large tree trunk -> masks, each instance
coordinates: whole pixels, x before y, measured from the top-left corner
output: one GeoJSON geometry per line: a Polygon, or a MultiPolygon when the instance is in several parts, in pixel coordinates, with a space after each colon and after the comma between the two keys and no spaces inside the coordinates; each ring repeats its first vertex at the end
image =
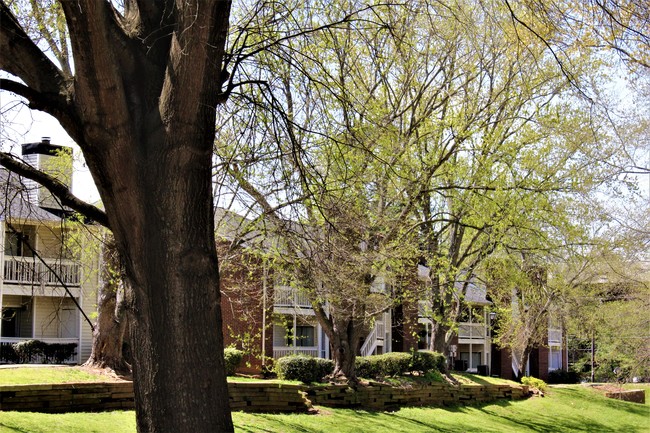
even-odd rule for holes
{"type": "MultiPolygon", "coordinates": [[[[76,100],[84,121],[81,147],[103,201],[118,250],[123,258],[132,295],[128,309],[130,338],[133,349],[133,370],[138,432],[224,432],[233,431],[224,361],[218,266],[214,232],[212,182],[212,153],[215,130],[215,111],[221,84],[219,80],[230,2],[207,1],[179,2],[172,14],[160,16],[162,20],[173,18],[174,23],[158,23],[176,30],[150,46],[130,51],[133,57],[123,56],[113,60],[109,51],[117,47],[105,44],[113,35],[110,23],[89,19],[90,42],[77,38],[74,46],[85,61],[76,63],[76,100]]],[[[64,4],[68,17],[78,13],[64,4]]],[[[87,1],[87,12],[100,5],[87,1]]],[[[90,16],[82,15],[77,18],[83,20],[90,16]]],[[[71,27],[79,24],[68,20],[71,27]]]]}
{"type": "Polygon", "coordinates": [[[198,141],[212,141],[209,131],[203,131],[203,135],[182,131],[178,136],[146,144],[159,150],[135,161],[138,173],[128,172],[124,176],[136,175],[131,183],[138,186],[127,191],[112,204],[116,240],[126,258],[127,272],[133,291],[133,301],[129,309],[131,338],[134,349],[134,378],[139,431],[168,432],[231,431],[231,425],[224,360],[217,256],[215,247],[210,174],[211,167],[210,146],[203,153],[197,152],[193,144],[184,142],[188,136],[198,141]]]}

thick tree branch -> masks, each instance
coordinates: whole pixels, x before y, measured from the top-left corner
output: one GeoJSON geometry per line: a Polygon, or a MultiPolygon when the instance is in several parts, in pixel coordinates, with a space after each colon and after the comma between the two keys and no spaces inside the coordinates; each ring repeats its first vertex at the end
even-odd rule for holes
{"type": "Polygon", "coordinates": [[[105,227],[110,228],[107,216],[104,211],[74,196],[68,187],[57,179],[18,160],[9,154],[4,152],[0,152],[0,164],[9,170],[19,175],[32,180],[47,188],[52,194],[60,200],[61,204],[70,208],[78,212],[105,227]]]}
{"type": "Polygon", "coordinates": [[[0,59],[0,69],[8,72],[20,78],[30,87],[43,94],[58,94],[65,98],[70,96],[67,88],[67,84],[64,76],[60,70],[35,44],[24,31],[17,20],[4,1],[0,1],[0,51],[2,55],[0,59]]]}
{"type": "Polygon", "coordinates": [[[0,78],[0,90],[6,90],[26,99],[30,109],[42,111],[52,116],[57,119],[75,141],[80,140],[82,135],[79,125],[80,124],[72,107],[68,102],[65,97],[57,93],[42,93],[31,87],[10,79],[0,78]]]}

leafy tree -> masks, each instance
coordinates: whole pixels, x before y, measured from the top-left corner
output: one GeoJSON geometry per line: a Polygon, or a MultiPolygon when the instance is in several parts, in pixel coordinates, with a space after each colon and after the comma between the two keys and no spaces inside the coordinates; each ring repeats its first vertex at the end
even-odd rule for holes
{"type": "MultiPolygon", "coordinates": [[[[266,245],[267,254],[272,254],[276,277],[289,282],[308,295],[319,322],[329,338],[335,365],[334,376],[355,381],[354,360],[374,318],[393,304],[390,291],[379,287],[399,287],[405,276],[403,262],[413,255],[413,243],[402,229],[403,210],[391,202],[392,170],[387,161],[396,161],[390,141],[391,122],[381,120],[381,102],[372,99],[386,90],[378,71],[383,61],[377,54],[390,48],[390,33],[374,15],[389,16],[389,9],[378,7],[364,11],[352,1],[319,20],[342,23],[325,31],[293,38],[265,52],[248,71],[266,86],[257,93],[242,95],[243,103],[232,110],[232,122],[225,125],[220,135],[224,141],[217,149],[221,163],[234,179],[233,189],[246,193],[243,205],[259,217],[260,227],[272,236],[275,250],[266,245]],[[255,119],[256,130],[238,140],[238,131],[251,119],[255,119]],[[377,88],[376,95],[364,93],[373,86],[377,88]],[[258,98],[255,105],[246,105],[251,98],[258,98]]],[[[290,10],[299,27],[306,27],[311,18],[308,8],[290,10]]]]}

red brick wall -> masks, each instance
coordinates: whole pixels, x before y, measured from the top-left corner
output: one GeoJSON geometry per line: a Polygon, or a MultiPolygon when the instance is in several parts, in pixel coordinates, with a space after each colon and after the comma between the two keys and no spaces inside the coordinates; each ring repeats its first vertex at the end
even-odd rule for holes
{"type": "MultiPolygon", "coordinates": [[[[264,311],[264,270],[261,261],[245,253],[221,251],[222,260],[220,264],[221,282],[221,303],[223,322],[224,345],[236,347],[246,352],[239,371],[248,372],[259,372],[262,365],[262,356],[272,358],[272,323],[271,316],[273,300],[273,284],[266,284],[266,311],[264,311]],[[263,323],[266,323],[266,335],[264,346],[262,346],[262,335],[263,323]]],[[[223,244],[220,249],[225,250],[223,244]]]]}
{"type": "Polygon", "coordinates": [[[548,347],[543,346],[536,349],[538,354],[538,375],[536,375],[531,371],[531,375],[545,381],[549,380],[548,379],[549,357],[549,351],[548,347]]]}

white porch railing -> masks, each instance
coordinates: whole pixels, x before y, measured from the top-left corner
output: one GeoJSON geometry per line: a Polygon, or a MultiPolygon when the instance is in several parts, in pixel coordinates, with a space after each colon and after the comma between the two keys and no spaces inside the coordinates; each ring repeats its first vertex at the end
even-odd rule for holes
{"type": "Polygon", "coordinates": [[[485,340],[487,335],[487,328],[485,324],[481,323],[460,323],[458,330],[458,336],[460,340],[485,340]]]}
{"type": "Polygon", "coordinates": [[[286,286],[276,286],[274,289],[274,306],[283,307],[296,307],[311,308],[311,304],[307,296],[294,288],[286,286]]]}
{"type": "Polygon", "coordinates": [[[319,352],[318,347],[290,347],[292,346],[278,347],[277,346],[273,348],[273,358],[277,359],[282,357],[296,354],[310,356],[314,357],[318,357],[319,352]]]}
{"type": "MultiPolygon", "coordinates": [[[[0,340],[0,345],[4,349],[5,346],[9,346],[15,343],[31,340],[36,340],[51,344],[68,344],[73,343],[77,345],[75,352],[72,356],[64,360],[64,363],[69,364],[77,364],[79,357],[78,352],[80,345],[80,338],[45,338],[33,337],[29,338],[9,337],[2,337],[0,340]]],[[[43,363],[45,360],[44,356],[36,354],[30,363],[37,364],[43,363]]]]}
{"type": "Polygon", "coordinates": [[[36,258],[25,257],[5,256],[4,267],[4,282],[18,284],[39,284],[49,286],[56,286],[61,285],[61,280],[65,285],[72,286],[80,286],[80,265],[69,260],[53,259],[44,259],[45,264],[36,258]]]}
{"type": "Polygon", "coordinates": [[[557,345],[561,345],[562,343],[562,330],[557,328],[549,328],[548,333],[548,344],[557,345]]]}

